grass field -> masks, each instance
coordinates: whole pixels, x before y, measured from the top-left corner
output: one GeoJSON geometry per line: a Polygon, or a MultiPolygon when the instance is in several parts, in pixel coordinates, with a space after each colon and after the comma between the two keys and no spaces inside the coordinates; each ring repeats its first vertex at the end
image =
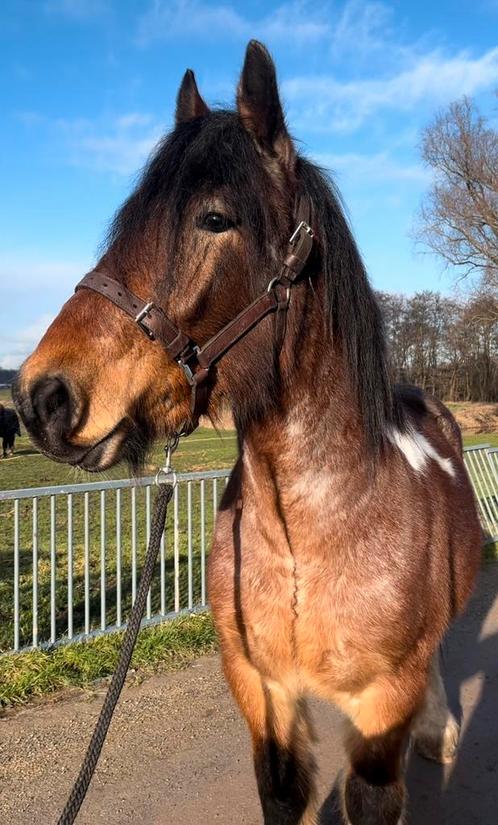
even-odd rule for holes
{"type": "Polygon", "coordinates": [[[492,447],[498,447],[498,433],[480,433],[476,434],[464,434],[464,446],[472,446],[484,444],[490,445],[492,447]]]}

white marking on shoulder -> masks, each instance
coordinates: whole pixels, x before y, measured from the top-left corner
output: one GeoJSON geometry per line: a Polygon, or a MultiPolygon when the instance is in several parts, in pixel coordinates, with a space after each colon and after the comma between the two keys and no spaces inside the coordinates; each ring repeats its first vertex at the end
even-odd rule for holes
{"type": "Polygon", "coordinates": [[[391,442],[401,451],[412,468],[417,472],[423,472],[429,459],[436,461],[443,471],[444,471],[453,478],[455,477],[455,469],[451,459],[442,457],[423,434],[419,432],[410,426],[405,433],[394,428],[390,429],[388,436],[391,442]]]}

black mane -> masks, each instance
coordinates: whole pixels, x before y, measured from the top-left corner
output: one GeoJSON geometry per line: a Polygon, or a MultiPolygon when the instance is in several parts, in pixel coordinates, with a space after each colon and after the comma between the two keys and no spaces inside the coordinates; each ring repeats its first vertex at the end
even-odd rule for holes
{"type": "MultiPolygon", "coordinates": [[[[174,232],[178,229],[185,207],[192,195],[222,188],[233,201],[234,208],[242,223],[251,227],[262,255],[278,223],[271,210],[267,176],[255,145],[237,114],[231,111],[221,110],[179,125],[161,142],[144,171],[135,190],[117,214],[110,229],[107,241],[120,254],[127,254],[138,245],[151,218],[157,219],[158,226],[166,225],[174,232]]],[[[320,267],[326,280],[326,298],[331,336],[341,339],[346,364],[362,416],[367,444],[377,453],[384,444],[389,427],[403,427],[403,408],[394,395],[386,351],[382,316],[343,210],[340,197],[333,183],[323,171],[299,155],[297,162],[297,176],[300,186],[312,199],[315,224],[322,247],[320,267]]],[[[260,271],[255,267],[253,290],[255,297],[261,290],[260,271]]]]}
{"type": "Polygon", "coordinates": [[[367,443],[375,452],[383,447],[389,427],[404,428],[404,409],[395,396],[387,353],[384,326],[380,308],[369,282],[362,259],[344,213],[340,196],[333,182],[323,171],[306,159],[298,158],[298,175],[304,190],[312,199],[315,220],[322,239],[322,258],[321,265],[326,281],[327,308],[331,334],[342,341],[346,363],[362,416],[367,443]]]}

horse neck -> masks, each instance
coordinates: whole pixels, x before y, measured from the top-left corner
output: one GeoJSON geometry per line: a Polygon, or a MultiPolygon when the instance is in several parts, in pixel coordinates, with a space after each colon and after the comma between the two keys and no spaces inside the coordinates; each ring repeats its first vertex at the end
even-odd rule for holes
{"type": "Polygon", "coordinates": [[[334,342],[324,319],[322,295],[318,281],[317,288],[301,294],[295,304],[295,315],[289,317],[286,341],[281,357],[282,388],[276,402],[262,418],[243,427],[237,427],[244,465],[255,486],[268,482],[281,491],[285,502],[285,492],[290,486],[294,490],[322,484],[329,487],[335,481],[340,486],[348,473],[348,488],[353,477],[363,489],[369,473],[369,465],[365,455],[364,436],[357,402],[344,366],[340,340],[334,342]]]}

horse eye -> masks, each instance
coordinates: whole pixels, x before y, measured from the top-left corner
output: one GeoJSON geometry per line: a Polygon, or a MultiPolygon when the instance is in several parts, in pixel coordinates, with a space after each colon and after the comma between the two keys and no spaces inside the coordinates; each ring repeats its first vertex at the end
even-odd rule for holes
{"type": "Polygon", "coordinates": [[[200,226],[201,228],[211,232],[220,233],[226,231],[234,226],[233,221],[228,217],[218,212],[208,212],[200,221],[200,226]]]}

